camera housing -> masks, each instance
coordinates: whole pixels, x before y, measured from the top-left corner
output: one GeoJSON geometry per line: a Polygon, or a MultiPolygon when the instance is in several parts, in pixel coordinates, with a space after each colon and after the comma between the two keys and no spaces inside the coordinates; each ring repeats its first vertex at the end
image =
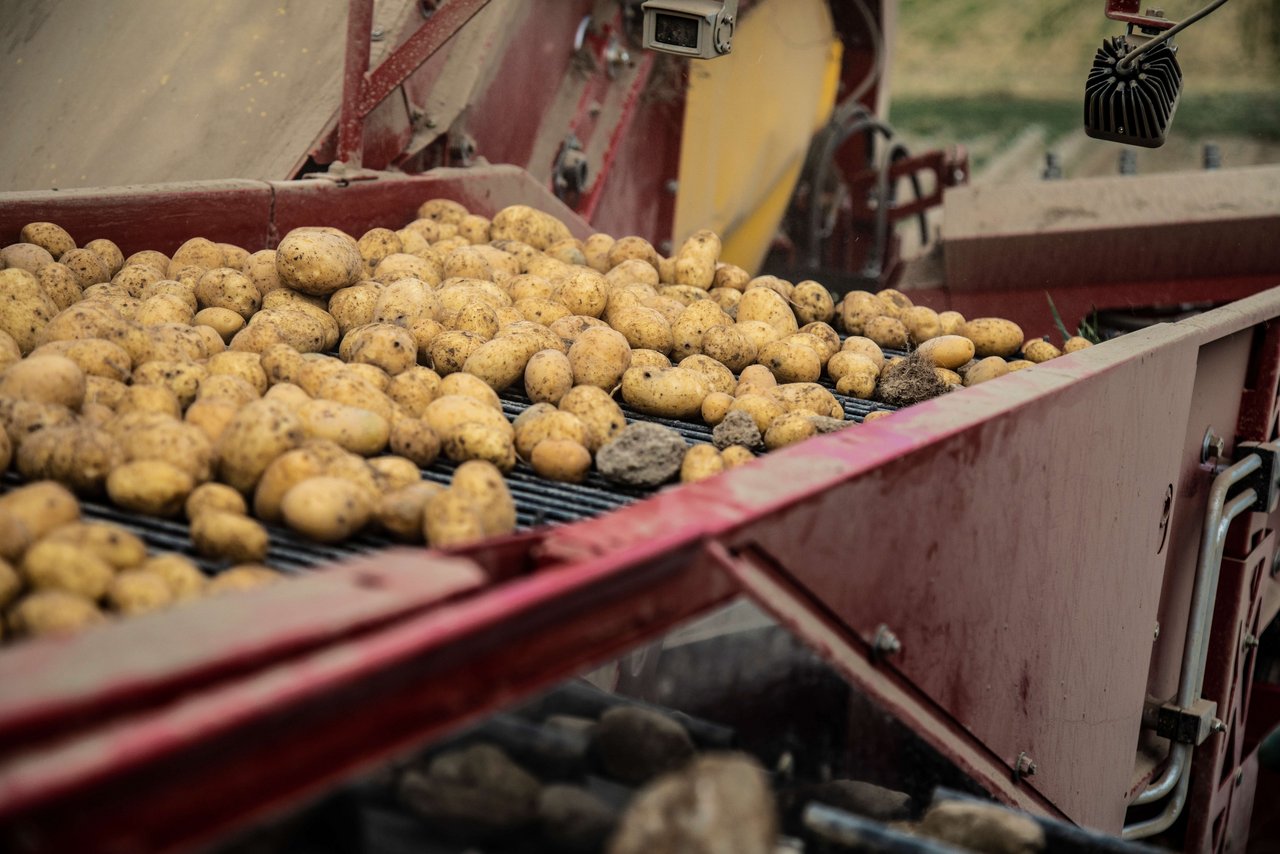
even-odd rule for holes
{"type": "Polygon", "coordinates": [[[642,5],[643,15],[643,46],[647,49],[688,57],[709,59],[729,53],[732,46],[732,37],[736,22],[738,1],[718,2],[714,0],[647,0],[642,5]]]}

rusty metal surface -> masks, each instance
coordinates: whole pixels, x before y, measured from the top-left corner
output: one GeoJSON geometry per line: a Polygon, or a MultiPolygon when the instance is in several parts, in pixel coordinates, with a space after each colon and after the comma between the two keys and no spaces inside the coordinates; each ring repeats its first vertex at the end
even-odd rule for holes
{"type": "Polygon", "coordinates": [[[273,247],[289,229],[303,225],[333,225],[358,236],[374,226],[397,228],[412,220],[420,203],[436,196],[458,200],[477,213],[490,215],[508,204],[525,203],[558,216],[581,238],[591,233],[591,227],[521,169],[511,166],[479,166],[468,169],[439,169],[417,176],[384,175],[373,181],[356,181],[344,186],[325,181],[260,182],[250,181],[198,182],[49,192],[0,193],[0,243],[16,242],[22,226],[33,221],[54,221],[65,227],[80,244],[99,237],[113,239],[126,254],[146,248],[171,253],[183,242],[196,235],[254,250],[273,247]]]}
{"type": "Polygon", "coordinates": [[[1130,282],[1151,282],[1280,274],[1280,243],[1273,238],[1280,226],[1280,165],[1224,170],[966,187],[949,191],[945,196],[943,233],[947,287],[954,292],[1060,288],[1130,282]]]}

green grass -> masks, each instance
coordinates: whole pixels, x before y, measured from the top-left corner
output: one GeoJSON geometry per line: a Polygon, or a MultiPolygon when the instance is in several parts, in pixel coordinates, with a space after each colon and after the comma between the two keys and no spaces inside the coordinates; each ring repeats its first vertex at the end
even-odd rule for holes
{"type": "MultiPolygon", "coordinates": [[[[1042,125],[1052,140],[1082,127],[1082,101],[1017,98],[1001,93],[988,95],[951,98],[894,98],[889,116],[896,127],[908,134],[964,140],[990,135],[1008,139],[1030,125],[1042,125]]],[[[1247,136],[1264,141],[1280,141],[1280,92],[1262,94],[1230,93],[1207,95],[1188,94],[1182,99],[1173,123],[1173,132],[1194,138],[1221,136],[1247,136]]]]}

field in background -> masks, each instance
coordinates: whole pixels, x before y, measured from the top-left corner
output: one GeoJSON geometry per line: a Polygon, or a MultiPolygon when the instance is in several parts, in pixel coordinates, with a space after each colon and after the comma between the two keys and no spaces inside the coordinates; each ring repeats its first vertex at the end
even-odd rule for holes
{"type": "MultiPolygon", "coordinates": [[[[1068,177],[1115,173],[1121,146],[1087,139],[1080,130],[1084,78],[1094,53],[1104,36],[1121,33],[1124,26],[1104,18],[1102,0],[1042,0],[1036,3],[978,0],[898,0],[897,31],[890,52],[891,120],[914,150],[957,141],[969,146],[978,180],[1034,180],[1040,173],[1047,150],[1058,153],[1068,177]]],[[[1140,172],[1200,168],[1205,142],[1217,144],[1225,167],[1280,162],[1280,73],[1277,0],[1234,0],[1178,37],[1184,80],[1183,96],[1165,148],[1154,151],[1136,149],[1140,172]]],[[[1163,4],[1169,17],[1182,18],[1203,4],[1201,0],[1163,4]]]]}

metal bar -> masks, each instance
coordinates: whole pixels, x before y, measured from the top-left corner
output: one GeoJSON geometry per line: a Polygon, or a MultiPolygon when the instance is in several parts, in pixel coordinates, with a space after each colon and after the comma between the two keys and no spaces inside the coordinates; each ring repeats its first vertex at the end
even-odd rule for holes
{"type": "Polygon", "coordinates": [[[373,10],[373,0],[350,0],[343,82],[342,101],[338,125],[338,159],[353,167],[362,166],[364,119],[370,111],[361,109],[362,99],[366,85],[365,78],[370,57],[373,10]]]}
{"type": "Polygon", "coordinates": [[[885,825],[823,804],[812,803],[804,809],[803,818],[804,827],[826,843],[868,854],[958,854],[967,850],[931,839],[896,831],[885,825]]]}
{"type": "MultiPolygon", "coordinates": [[[[411,36],[380,63],[377,68],[367,74],[356,106],[361,118],[368,116],[394,89],[400,85],[489,3],[491,0],[451,0],[441,6],[411,36]]],[[[355,0],[363,3],[367,0],[355,0]]]]}

